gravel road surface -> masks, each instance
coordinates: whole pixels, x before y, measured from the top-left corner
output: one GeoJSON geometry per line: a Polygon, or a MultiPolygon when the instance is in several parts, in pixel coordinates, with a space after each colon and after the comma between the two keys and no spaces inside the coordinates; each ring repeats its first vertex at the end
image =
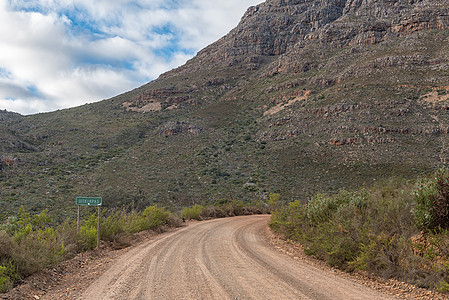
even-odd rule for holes
{"type": "Polygon", "coordinates": [[[89,286],[82,296],[83,299],[254,299],[394,299],[376,291],[294,259],[277,251],[267,243],[262,232],[267,226],[269,216],[248,216],[213,220],[194,224],[145,243],[124,254],[111,268],[89,286]]]}

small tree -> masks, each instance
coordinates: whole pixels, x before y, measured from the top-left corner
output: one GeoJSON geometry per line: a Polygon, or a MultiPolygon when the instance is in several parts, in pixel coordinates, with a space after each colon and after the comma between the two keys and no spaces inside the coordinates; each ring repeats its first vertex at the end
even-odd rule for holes
{"type": "Polygon", "coordinates": [[[274,211],[280,207],[280,194],[274,193],[270,193],[269,195],[268,204],[271,211],[274,211]]]}

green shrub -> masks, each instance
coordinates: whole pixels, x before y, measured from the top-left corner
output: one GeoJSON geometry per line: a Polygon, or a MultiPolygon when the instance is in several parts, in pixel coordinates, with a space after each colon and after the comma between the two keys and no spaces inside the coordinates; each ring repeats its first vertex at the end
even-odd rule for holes
{"type": "Polygon", "coordinates": [[[64,245],[65,251],[65,257],[67,258],[72,257],[81,251],[82,247],[79,235],[77,231],[77,226],[76,221],[71,220],[67,220],[55,228],[55,231],[61,241],[62,245],[64,245]]]}
{"type": "Polygon", "coordinates": [[[13,287],[13,284],[9,277],[8,277],[4,275],[3,276],[2,269],[4,267],[0,266],[0,293],[3,293],[7,291],[13,287]]]}
{"type": "Polygon", "coordinates": [[[20,279],[18,272],[17,267],[12,261],[13,254],[19,250],[12,237],[9,236],[6,231],[0,231],[0,292],[4,292],[12,288],[13,284],[20,279]]]}
{"type": "Polygon", "coordinates": [[[167,223],[168,220],[170,215],[164,208],[161,208],[155,205],[154,206],[150,206],[145,209],[142,214],[142,215],[145,219],[145,224],[143,230],[150,229],[155,229],[160,227],[167,223]]]}
{"type": "Polygon", "coordinates": [[[437,290],[443,293],[449,293],[449,283],[444,280],[440,280],[436,286],[437,290]]]}
{"type": "Polygon", "coordinates": [[[64,258],[66,251],[64,246],[60,238],[54,229],[50,227],[52,222],[51,218],[44,211],[31,218],[28,212],[26,214],[22,206],[19,211],[21,213],[14,226],[15,230],[11,233],[16,247],[15,251],[11,255],[11,259],[17,267],[20,276],[27,276],[37,271],[60,261],[64,258]]]}
{"type": "Polygon", "coordinates": [[[169,226],[178,227],[179,227],[183,226],[182,221],[176,214],[170,213],[167,222],[169,226]]]}
{"type": "Polygon", "coordinates": [[[116,240],[125,234],[125,228],[124,223],[126,218],[124,214],[119,211],[115,211],[108,216],[100,218],[100,236],[101,240],[108,241],[112,241],[116,240]]]}
{"type": "Polygon", "coordinates": [[[35,272],[52,265],[62,260],[66,254],[66,249],[57,231],[50,227],[52,220],[44,211],[33,217],[20,208],[18,218],[9,219],[10,223],[6,226],[6,230],[0,231],[0,290],[4,291],[8,289],[21,278],[31,275],[35,272]]]}
{"type": "MultiPolygon", "coordinates": [[[[123,211],[105,211],[100,219],[100,239],[106,241],[116,241],[122,238],[126,235],[131,234],[150,229],[156,229],[167,223],[170,217],[170,213],[163,208],[156,206],[149,206],[141,213],[134,211],[127,214],[123,211]]],[[[80,230],[79,236],[82,244],[81,249],[86,250],[95,248],[96,240],[98,218],[97,214],[92,214],[84,223],[80,230]]]]}
{"type": "Polygon", "coordinates": [[[435,185],[439,191],[444,190],[436,184],[432,187],[429,182],[414,184],[398,180],[389,180],[370,189],[363,189],[357,192],[340,191],[337,195],[318,194],[307,203],[296,201],[274,211],[271,216],[270,227],[282,233],[288,238],[299,241],[304,247],[305,253],[324,260],[330,265],[349,271],[356,269],[367,271],[386,278],[394,278],[415,283],[423,287],[433,287],[443,291],[446,286],[444,282],[449,282],[449,272],[441,262],[449,260],[449,231],[440,227],[432,232],[424,232],[427,241],[422,244],[423,251],[419,252],[416,246],[411,243],[412,237],[419,235],[416,199],[427,200],[426,195],[434,195],[435,185]]]}
{"type": "Polygon", "coordinates": [[[132,212],[125,216],[125,220],[123,224],[124,228],[124,231],[129,234],[137,233],[138,232],[142,231],[145,226],[146,219],[142,215],[142,213],[139,213],[135,211],[132,211],[132,212]]]}
{"type": "Polygon", "coordinates": [[[322,194],[318,194],[318,195],[311,199],[307,205],[306,210],[306,214],[307,218],[310,223],[320,223],[328,221],[334,212],[336,211],[338,207],[337,197],[330,197],[326,195],[322,194]]]}
{"type": "Polygon", "coordinates": [[[0,263],[7,260],[11,258],[12,253],[16,252],[17,245],[14,241],[12,237],[5,231],[0,231],[0,263]]]}
{"type": "Polygon", "coordinates": [[[449,229],[449,170],[446,168],[441,168],[430,178],[425,178],[420,180],[417,188],[414,194],[416,204],[412,211],[415,221],[419,228],[424,229],[434,229],[440,227],[440,228],[449,229]]]}
{"type": "Polygon", "coordinates": [[[14,282],[16,282],[21,279],[20,278],[17,268],[11,261],[6,262],[1,265],[0,266],[0,293],[6,292],[12,288],[14,284],[14,282]]]}
{"type": "Polygon", "coordinates": [[[80,250],[83,251],[90,250],[95,248],[97,244],[97,230],[96,226],[94,226],[87,224],[83,224],[85,225],[80,226],[80,230],[78,234],[79,239],[80,243],[80,250]]]}
{"type": "Polygon", "coordinates": [[[188,209],[187,207],[182,209],[181,214],[181,218],[190,219],[201,220],[201,214],[204,209],[206,209],[202,206],[200,205],[196,205],[188,209]]]}
{"type": "Polygon", "coordinates": [[[434,181],[426,179],[421,179],[418,184],[418,188],[414,191],[414,195],[416,204],[412,210],[412,213],[415,219],[417,226],[422,229],[428,229],[434,227],[435,224],[432,213],[432,207],[433,205],[432,200],[437,193],[436,185],[434,181]]]}
{"type": "Polygon", "coordinates": [[[289,203],[287,208],[283,209],[277,209],[271,213],[271,219],[269,225],[272,229],[281,232],[289,238],[296,240],[302,240],[303,234],[303,225],[304,219],[305,207],[299,200],[289,203]]]}
{"type": "Polygon", "coordinates": [[[243,202],[242,201],[234,200],[230,203],[230,207],[234,216],[246,215],[246,208],[243,202]]]}
{"type": "Polygon", "coordinates": [[[269,209],[270,207],[271,211],[274,211],[279,208],[281,204],[280,199],[280,195],[276,193],[270,193],[269,196],[268,201],[269,209]]]}

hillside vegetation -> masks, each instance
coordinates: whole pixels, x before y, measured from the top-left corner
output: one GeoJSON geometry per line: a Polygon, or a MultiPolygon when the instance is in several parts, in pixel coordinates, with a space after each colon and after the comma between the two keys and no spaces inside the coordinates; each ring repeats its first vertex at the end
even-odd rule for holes
{"type": "Polygon", "coordinates": [[[341,188],[352,188],[394,175],[409,178],[435,170],[449,160],[448,136],[449,78],[448,70],[449,51],[446,45],[449,37],[448,6],[438,0],[404,1],[321,1],[319,5],[311,6],[308,1],[270,1],[249,9],[238,26],[222,39],[204,49],[185,65],[160,76],[157,80],[111,99],[75,108],[28,116],[0,112],[0,205],[4,214],[16,213],[21,205],[34,214],[48,208],[50,215],[61,221],[75,214],[75,196],[102,196],[107,207],[134,205],[141,209],[158,203],[172,209],[197,204],[206,205],[222,199],[265,200],[270,192],[279,193],[292,200],[312,196],[319,192],[336,192],[341,188]]]}

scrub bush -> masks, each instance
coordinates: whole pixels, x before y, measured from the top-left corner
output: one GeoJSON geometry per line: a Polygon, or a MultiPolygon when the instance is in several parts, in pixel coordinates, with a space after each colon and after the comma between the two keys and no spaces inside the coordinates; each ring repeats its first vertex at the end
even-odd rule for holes
{"type": "Polygon", "coordinates": [[[193,219],[197,220],[201,220],[202,219],[201,217],[202,211],[206,208],[200,205],[196,205],[190,208],[186,207],[182,209],[180,217],[183,218],[190,220],[193,219]]]}
{"type": "Polygon", "coordinates": [[[449,193],[449,173],[445,170],[439,170],[430,178],[421,179],[414,183],[393,179],[370,188],[354,192],[342,191],[334,195],[319,194],[307,202],[295,201],[273,211],[270,223],[270,227],[291,239],[298,241],[303,245],[305,253],[324,260],[330,265],[348,271],[363,270],[385,278],[395,278],[416,284],[422,287],[446,290],[449,279],[449,234],[446,228],[446,203],[449,193]]]}
{"type": "Polygon", "coordinates": [[[442,168],[429,178],[420,179],[418,186],[414,194],[416,204],[412,212],[418,226],[422,229],[434,229],[440,227],[440,228],[449,229],[449,170],[446,168],[442,168]]]}

